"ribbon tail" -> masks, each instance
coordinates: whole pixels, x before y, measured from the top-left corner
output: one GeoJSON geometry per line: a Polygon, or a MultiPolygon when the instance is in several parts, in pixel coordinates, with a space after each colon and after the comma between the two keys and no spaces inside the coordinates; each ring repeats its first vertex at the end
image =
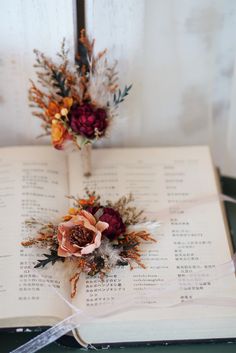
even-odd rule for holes
{"type": "Polygon", "coordinates": [[[78,312],[74,314],[59,322],[59,323],[48,329],[44,332],[38,335],[23,345],[12,351],[9,353],[32,353],[36,352],[44,347],[49,344],[53,342],[62,336],[66,334],[72,330],[79,327],[81,323],[78,323],[78,317],[79,313],[78,312]]]}

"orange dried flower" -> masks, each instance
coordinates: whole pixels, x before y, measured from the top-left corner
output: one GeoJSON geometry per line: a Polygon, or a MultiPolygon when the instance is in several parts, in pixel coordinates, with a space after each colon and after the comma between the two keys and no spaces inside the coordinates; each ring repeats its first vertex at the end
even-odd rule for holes
{"type": "Polygon", "coordinates": [[[87,206],[85,205],[92,206],[94,204],[96,197],[94,196],[90,196],[89,199],[81,199],[79,200],[79,204],[82,206],[87,206]]]}
{"type": "Polygon", "coordinates": [[[46,114],[52,119],[61,117],[61,115],[66,115],[70,109],[73,103],[73,99],[70,97],[65,97],[60,104],[54,101],[50,101],[48,107],[47,111],[46,109],[46,114]],[[66,114],[64,114],[64,113],[66,109],[66,114]]]}
{"type": "Polygon", "coordinates": [[[56,114],[59,114],[60,110],[60,109],[59,105],[55,102],[54,101],[50,101],[48,107],[47,111],[46,109],[46,113],[50,118],[54,119],[56,114]]]}
{"type": "Polygon", "coordinates": [[[70,109],[73,103],[73,99],[70,97],[67,97],[63,98],[63,106],[66,108],[70,109]]]}
{"type": "Polygon", "coordinates": [[[67,131],[63,125],[63,124],[56,120],[54,120],[52,121],[51,134],[51,141],[55,148],[60,149],[62,148],[64,141],[68,138],[68,134],[67,131]]]}
{"type": "Polygon", "coordinates": [[[77,215],[79,212],[79,210],[75,208],[70,208],[68,212],[70,215],[77,215]]]}
{"type": "Polygon", "coordinates": [[[72,215],[65,215],[67,216],[63,216],[62,219],[64,221],[69,221],[72,217],[72,215]]]}

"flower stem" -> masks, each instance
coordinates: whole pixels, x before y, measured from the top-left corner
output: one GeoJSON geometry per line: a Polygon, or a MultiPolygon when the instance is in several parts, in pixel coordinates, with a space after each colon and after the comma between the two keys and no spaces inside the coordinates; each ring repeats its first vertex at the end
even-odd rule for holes
{"type": "Polygon", "coordinates": [[[90,143],[83,145],[81,152],[82,164],[83,172],[84,176],[88,177],[91,176],[92,172],[91,153],[92,155],[92,144],[90,143]]]}

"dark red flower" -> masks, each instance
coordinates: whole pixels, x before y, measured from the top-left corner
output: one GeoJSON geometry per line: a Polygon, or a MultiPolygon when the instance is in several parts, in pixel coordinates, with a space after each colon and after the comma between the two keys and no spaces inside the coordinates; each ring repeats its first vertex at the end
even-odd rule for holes
{"type": "Polygon", "coordinates": [[[69,113],[69,120],[71,129],[76,133],[91,139],[95,138],[99,133],[99,136],[103,136],[108,125],[107,114],[105,110],[101,108],[96,109],[90,104],[87,103],[82,105],[73,105],[69,113]]]}
{"type": "Polygon", "coordinates": [[[126,227],[120,215],[117,211],[112,208],[106,207],[90,207],[86,210],[96,216],[96,214],[98,214],[98,218],[97,220],[105,222],[109,224],[109,227],[105,230],[101,233],[111,240],[115,239],[120,235],[124,233],[125,233],[126,227]],[[102,213],[99,217],[100,210],[102,210],[102,213]]]}

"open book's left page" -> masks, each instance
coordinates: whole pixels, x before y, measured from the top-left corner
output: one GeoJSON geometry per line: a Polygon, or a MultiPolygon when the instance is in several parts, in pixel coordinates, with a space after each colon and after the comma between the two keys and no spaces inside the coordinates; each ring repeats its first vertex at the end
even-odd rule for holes
{"type": "Polygon", "coordinates": [[[67,210],[68,202],[65,197],[68,193],[67,162],[66,157],[62,152],[55,151],[50,147],[31,147],[0,148],[0,237],[1,241],[0,254],[0,327],[50,325],[54,317],[63,318],[69,314],[69,308],[55,294],[45,282],[45,278],[67,296],[67,288],[57,275],[56,267],[54,277],[49,272],[31,271],[37,259],[41,258],[45,250],[21,247],[21,242],[28,234],[25,224],[25,220],[34,217],[43,221],[48,221],[57,218],[67,210]],[[46,317],[40,321],[35,322],[34,317],[46,317]]]}

